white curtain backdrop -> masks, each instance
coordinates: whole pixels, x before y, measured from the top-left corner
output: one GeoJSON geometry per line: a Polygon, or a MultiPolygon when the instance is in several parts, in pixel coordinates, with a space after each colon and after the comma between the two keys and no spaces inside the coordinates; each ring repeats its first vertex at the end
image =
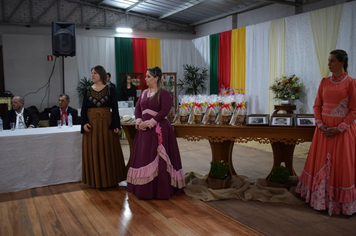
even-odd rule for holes
{"type": "MultiPolygon", "coordinates": [[[[269,85],[270,63],[273,65],[273,70],[282,71],[285,63],[285,71],[286,75],[296,74],[304,84],[304,90],[300,100],[296,102],[297,108],[296,113],[314,113],[312,108],[321,77],[319,67],[316,47],[313,40],[312,22],[318,22],[317,14],[313,13],[305,13],[277,20],[281,27],[274,27],[274,36],[280,39],[283,38],[283,21],[285,21],[285,40],[278,45],[274,44],[278,50],[285,42],[285,60],[279,62],[275,60],[271,63],[270,58],[270,51],[271,21],[246,27],[246,93],[249,97],[248,114],[267,114],[273,112],[268,108],[273,106],[269,102],[270,94],[269,85]],[[314,14],[315,19],[311,20],[310,14],[314,14]]],[[[161,64],[163,72],[177,72],[177,81],[183,77],[183,64],[189,64],[210,69],[210,54],[209,35],[192,40],[183,40],[161,39],[161,64]]],[[[109,71],[115,79],[115,51],[114,38],[82,36],[77,35],[77,54],[79,78],[91,76],[90,69],[94,66],[99,64],[104,66],[109,71]]],[[[338,34],[336,47],[347,51],[349,58],[349,66],[348,70],[351,77],[356,78],[356,22],[356,2],[344,3],[338,34]]],[[[280,60],[278,54],[271,57],[280,60]]],[[[207,95],[210,88],[207,80],[207,95]]],[[[333,25],[338,24],[334,21],[333,25]]]]}
{"type": "MultiPolygon", "coordinates": [[[[91,78],[91,73],[90,69],[97,65],[102,65],[106,70],[106,71],[111,73],[111,78],[115,78],[116,78],[115,53],[115,47],[114,38],[88,36],[76,35],[76,45],[77,55],[76,55],[78,63],[79,78],[91,78]]],[[[110,82],[116,83],[115,79],[110,82]]]]}
{"type": "Polygon", "coordinates": [[[269,49],[270,29],[271,21],[263,23],[254,25],[246,27],[246,82],[245,86],[246,90],[246,95],[250,96],[247,106],[248,114],[268,114],[268,104],[269,82],[269,49]]]}
{"type": "MultiPolygon", "coordinates": [[[[271,21],[270,34],[270,44],[269,67],[269,87],[273,84],[276,78],[280,78],[281,76],[285,75],[285,55],[286,57],[285,46],[286,39],[285,36],[285,18],[280,19],[271,21]]],[[[274,112],[274,107],[275,103],[274,99],[274,95],[270,89],[269,94],[269,100],[268,111],[270,114],[274,112]]]]}
{"type": "Polygon", "coordinates": [[[320,72],[313,42],[313,36],[310,21],[310,13],[305,13],[286,18],[286,74],[289,76],[294,74],[301,79],[299,80],[305,84],[300,99],[296,100],[297,110],[295,113],[308,114],[313,114],[313,106],[317,91],[321,78],[320,72]]]}
{"type": "Polygon", "coordinates": [[[192,51],[192,61],[194,65],[199,67],[208,69],[208,78],[206,82],[206,86],[207,90],[206,90],[205,94],[209,94],[210,88],[210,47],[209,36],[205,36],[200,38],[194,39],[192,41],[194,47],[192,51]]]}
{"type": "MultiPolygon", "coordinates": [[[[177,84],[183,77],[184,68],[183,70],[183,64],[188,64],[209,69],[210,62],[209,55],[209,36],[207,36],[192,40],[181,40],[161,39],[161,64],[163,72],[177,72],[177,84]]],[[[209,81],[207,81],[207,88],[207,93],[209,93],[209,81]]],[[[183,90],[181,93],[178,89],[177,94],[183,94],[183,90]]]]}
{"type": "Polygon", "coordinates": [[[342,4],[322,9],[310,12],[310,17],[312,29],[314,44],[319,65],[320,73],[322,77],[327,77],[329,73],[328,62],[329,52],[334,49],[337,41],[337,37],[339,30],[339,26],[342,13],[343,5],[342,4]]]}
{"type": "MultiPolygon", "coordinates": [[[[179,83],[179,79],[182,79],[183,75],[183,64],[192,64],[192,58],[191,53],[193,49],[193,45],[191,40],[177,40],[165,39],[161,39],[161,68],[163,72],[177,72],[177,83],[179,83]]],[[[180,94],[178,88],[177,89],[177,94],[180,94]]]]}
{"type": "Polygon", "coordinates": [[[349,62],[348,73],[352,78],[356,78],[356,44],[355,46],[356,40],[356,1],[353,2],[345,3],[343,9],[341,20],[339,28],[338,41],[337,39],[336,49],[340,49],[345,50],[348,54],[349,62]]]}

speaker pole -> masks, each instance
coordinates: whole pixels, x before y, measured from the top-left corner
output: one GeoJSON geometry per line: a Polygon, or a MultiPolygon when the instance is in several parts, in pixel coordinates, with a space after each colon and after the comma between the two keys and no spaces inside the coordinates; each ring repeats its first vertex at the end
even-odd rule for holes
{"type": "Polygon", "coordinates": [[[64,56],[62,56],[62,82],[63,88],[62,89],[64,95],[65,93],[65,82],[64,67],[64,56]]]}

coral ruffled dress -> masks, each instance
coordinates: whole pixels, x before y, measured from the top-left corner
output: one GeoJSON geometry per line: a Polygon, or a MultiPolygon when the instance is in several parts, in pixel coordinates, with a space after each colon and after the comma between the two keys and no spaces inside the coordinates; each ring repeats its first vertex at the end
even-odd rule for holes
{"type": "Polygon", "coordinates": [[[356,81],[345,73],[339,78],[329,77],[322,80],[319,87],[314,106],[314,115],[318,126],[324,124],[330,127],[337,127],[343,132],[335,137],[325,137],[322,131],[316,128],[304,169],[300,177],[296,192],[300,193],[313,208],[317,210],[323,210],[328,209],[329,215],[342,213],[346,215],[350,215],[356,212],[356,125],[355,121],[356,117],[356,81]]]}
{"type": "Polygon", "coordinates": [[[143,199],[167,199],[174,195],[180,193],[185,184],[180,155],[176,138],[172,127],[166,117],[170,111],[172,104],[172,97],[168,91],[162,90],[160,94],[149,97],[146,89],[142,94],[136,105],[135,114],[137,122],[149,121],[150,127],[145,130],[138,130],[135,137],[130,166],[127,176],[127,190],[132,193],[137,197],[143,199]],[[157,98],[159,95],[159,101],[157,98]]]}

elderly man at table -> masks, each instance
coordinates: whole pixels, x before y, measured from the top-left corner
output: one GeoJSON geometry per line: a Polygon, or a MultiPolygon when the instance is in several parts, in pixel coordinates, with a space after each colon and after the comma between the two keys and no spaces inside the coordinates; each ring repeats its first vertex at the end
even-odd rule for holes
{"type": "Polygon", "coordinates": [[[10,129],[10,123],[14,122],[15,126],[15,129],[36,128],[39,122],[39,118],[33,110],[24,108],[24,98],[20,96],[14,96],[12,100],[12,110],[6,112],[4,119],[4,129],[10,129]]]}
{"type": "Polygon", "coordinates": [[[78,112],[77,109],[68,106],[70,102],[70,97],[66,94],[60,94],[59,96],[58,103],[58,107],[55,107],[51,109],[50,115],[49,126],[58,126],[57,121],[60,120],[62,121],[62,125],[67,125],[68,123],[68,116],[69,112],[72,115],[73,125],[75,125],[79,124],[78,112]]]}

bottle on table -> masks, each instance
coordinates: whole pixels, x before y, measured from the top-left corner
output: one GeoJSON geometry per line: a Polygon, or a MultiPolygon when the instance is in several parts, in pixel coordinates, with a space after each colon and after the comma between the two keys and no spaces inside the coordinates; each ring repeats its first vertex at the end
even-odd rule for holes
{"type": "Polygon", "coordinates": [[[69,113],[68,116],[68,127],[72,127],[73,126],[73,122],[71,113],[69,113]]]}
{"type": "Polygon", "coordinates": [[[0,131],[3,131],[3,121],[0,116],[0,131]]]}

